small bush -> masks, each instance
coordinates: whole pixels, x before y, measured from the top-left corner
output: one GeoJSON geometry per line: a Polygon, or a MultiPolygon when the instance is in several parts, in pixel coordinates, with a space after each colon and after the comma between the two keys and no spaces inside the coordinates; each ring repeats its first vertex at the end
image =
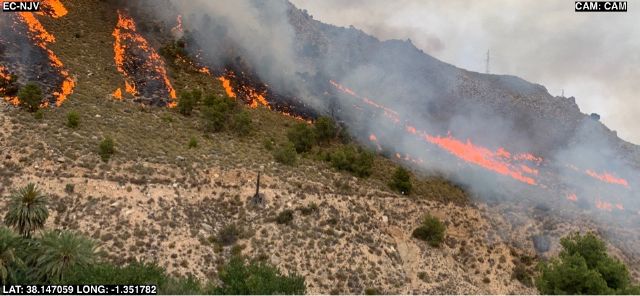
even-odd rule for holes
{"type": "Polygon", "coordinates": [[[37,111],[42,101],[43,97],[41,89],[39,85],[33,82],[29,82],[21,88],[18,93],[18,98],[21,105],[29,111],[33,112],[37,111]]]}
{"type": "Polygon", "coordinates": [[[178,112],[183,115],[187,116],[191,115],[196,102],[191,92],[185,92],[181,93],[180,98],[178,101],[177,106],[178,112]]]}
{"type": "Polygon", "coordinates": [[[71,111],[67,113],[67,126],[71,128],[75,128],[78,127],[80,121],[80,117],[78,113],[75,111],[71,111]]]}
{"type": "Polygon", "coordinates": [[[307,216],[311,214],[319,212],[319,208],[317,204],[316,203],[312,203],[305,207],[301,208],[300,210],[303,215],[307,216]]]}
{"type": "Polygon", "coordinates": [[[69,183],[65,185],[65,187],[64,191],[69,194],[73,193],[75,190],[75,186],[76,185],[72,184],[69,183]]]}
{"type": "Polygon", "coordinates": [[[264,148],[270,151],[272,151],[274,148],[275,144],[275,140],[272,138],[268,138],[270,139],[265,139],[263,143],[264,148]]]}
{"type": "Polygon", "coordinates": [[[248,112],[244,111],[243,111],[234,115],[232,123],[232,129],[237,135],[241,136],[245,136],[249,134],[251,132],[252,128],[252,122],[248,112]]]}
{"type": "Polygon", "coordinates": [[[288,143],[286,144],[281,146],[277,149],[274,152],[274,159],[278,162],[287,165],[294,165],[297,161],[297,156],[296,151],[292,143],[288,143]]]}
{"type": "Polygon", "coordinates": [[[404,195],[408,195],[411,191],[412,185],[409,171],[399,166],[394,173],[391,181],[389,184],[390,187],[404,195]]]}
{"type": "Polygon", "coordinates": [[[34,118],[38,120],[42,120],[44,117],[44,111],[42,109],[38,109],[34,114],[34,118]]]}
{"type": "Polygon", "coordinates": [[[173,117],[169,114],[162,114],[160,117],[161,120],[165,122],[170,123],[174,121],[173,117]]]}
{"type": "Polygon", "coordinates": [[[223,98],[218,97],[213,95],[208,95],[203,101],[204,106],[202,113],[204,121],[204,125],[205,131],[210,132],[219,132],[223,130],[225,126],[225,124],[229,119],[229,115],[233,113],[236,109],[237,104],[233,101],[223,98]]]}
{"type": "Polygon", "coordinates": [[[423,220],[422,224],[412,232],[413,237],[427,242],[431,247],[437,247],[441,245],[444,240],[446,228],[444,224],[438,219],[430,215],[426,215],[423,220]]]}
{"type": "Polygon", "coordinates": [[[202,98],[202,90],[198,89],[195,89],[191,91],[192,100],[194,104],[198,104],[201,100],[202,98]]]}
{"type": "Polygon", "coordinates": [[[300,295],[305,294],[306,290],[304,278],[295,274],[284,275],[275,267],[267,262],[255,261],[245,262],[244,258],[237,256],[233,256],[230,261],[221,268],[219,275],[221,285],[215,288],[212,294],[221,295],[278,295],[295,294],[300,295]]]}
{"type": "Polygon", "coordinates": [[[370,152],[357,147],[352,146],[344,146],[330,154],[328,157],[333,167],[337,169],[349,171],[359,177],[367,177],[371,174],[372,170],[374,155],[370,152]]]}
{"type": "Polygon", "coordinates": [[[288,130],[287,135],[288,138],[294,145],[295,150],[299,153],[305,152],[310,150],[316,142],[316,135],[314,130],[308,124],[304,123],[297,123],[288,130]]]}
{"type": "Polygon", "coordinates": [[[276,218],[276,222],[279,224],[288,224],[293,220],[294,216],[294,212],[291,210],[282,210],[284,211],[280,212],[276,218]]]}
{"type": "Polygon", "coordinates": [[[604,242],[592,233],[584,234],[575,233],[561,239],[561,244],[563,248],[558,257],[554,258],[548,262],[544,262],[539,265],[539,274],[535,281],[537,288],[541,294],[636,294],[640,292],[640,286],[632,285],[630,275],[626,266],[619,260],[609,256],[604,242]]]}
{"type": "Polygon", "coordinates": [[[218,243],[224,246],[226,246],[234,244],[237,240],[241,232],[239,228],[234,224],[230,224],[223,227],[223,228],[218,234],[217,239],[218,243]]]}
{"type": "Polygon", "coordinates": [[[314,124],[315,130],[317,137],[318,141],[323,142],[327,142],[335,138],[337,133],[336,125],[332,119],[328,117],[322,117],[318,118],[314,124]]]}
{"type": "Polygon", "coordinates": [[[217,100],[219,100],[220,99],[216,96],[212,94],[208,94],[210,95],[205,96],[202,102],[203,105],[209,107],[213,107],[215,104],[217,100]]]}
{"type": "Polygon", "coordinates": [[[520,262],[515,265],[515,266],[512,273],[512,278],[517,280],[524,285],[528,287],[534,286],[533,285],[533,281],[530,273],[527,269],[526,265],[520,262]]]}
{"type": "Polygon", "coordinates": [[[213,107],[205,107],[202,112],[204,121],[204,127],[205,131],[210,132],[219,132],[223,130],[227,115],[213,107]]]}
{"type": "Polygon", "coordinates": [[[198,142],[196,138],[195,137],[191,137],[188,143],[188,148],[192,149],[193,148],[197,148],[198,146],[198,142]]]}
{"type": "Polygon", "coordinates": [[[364,295],[379,295],[381,294],[377,288],[369,287],[371,288],[365,288],[364,293],[364,295]]]}
{"type": "Polygon", "coordinates": [[[99,154],[101,158],[104,162],[108,162],[110,158],[115,152],[115,144],[112,138],[108,137],[106,137],[100,142],[99,147],[99,154]]]}
{"type": "Polygon", "coordinates": [[[171,61],[175,60],[176,58],[180,56],[184,57],[188,56],[187,52],[186,52],[184,44],[184,42],[181,38],[181,40],[175,41],[170,42],[166,44],[159,49],[159,53],[168,60],[171,61]]]}

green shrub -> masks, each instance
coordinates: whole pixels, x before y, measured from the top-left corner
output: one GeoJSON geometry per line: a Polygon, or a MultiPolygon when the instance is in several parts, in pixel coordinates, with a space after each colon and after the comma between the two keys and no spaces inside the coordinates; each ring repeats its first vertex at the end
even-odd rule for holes
{"type": "Polygon", "coordinates": [[[252,122],[249,113],[245,111],[241,111],[243,112],[236,113],[233,118],[232,123],[232,129],[237,135],[241,136],[245,136],[249,134],[251,132],[252,128],[252,122]]]}
{"type": "Polygon", "coordinates": [[[293,144],[289,143],[286,144],[281,146],[277,149],[274,152],[274,159],[278,162],[287,165],[294,165],[297,161],[297,154],[293,144]]]}
{"type": "Polygon", "coordinates": [[[217,238],[218,243],[224,246],[226,246],[234,244],[237,240],[241,232],[239,228],[234,224],[231,224],[227,225],[218,233],[217,238]]]}
{"type": "Polygon", "coordinates": [[[210,132],[218,132],[223,130],[226,122],[229,121],[229,115],[233,113],[236,109],[237,104],[235,102],[225,98],[221,98],[213,95],[209,95],[203,100],[204,108],[202,109],[202,113],[204,121],[204,125],[205,131],[210,132]]]}
{"type": "Polygon", "coordinates": [[[60,284],[70,285],[83,284],[116,284],[139,285],[146,285],[150,284],[157,285],[159,294],[181,295],[184,294],[206,294],[201,283],[192,277],[182,277],[176,278],[168,276],[163,268],[153,263],[149,263],[135,261],[123,266],[118,266],[108,263],[100,262],[81,268],[75,268],[60,284]]]}
{"type": "Polygon", "coordinates": [[[371,287],[367,288],[365,288],[364,293],[364,295],[381,295],[379,289],[371,287]]]}
{"type": "Polygon", "coordinates": [[[166,276],[162,268],[154,264],[134,261],[125,266],[117,266],[107,263],[102,262],[79,268],[75,268],[62,283],[65,284],[114,284],[125,283],[133,285],[140,284],[149,284],[162,285],[166,280],[166,276]]]}
{"type": "Polygon", "coordinates": [[[42,120],[44,117],[44,111],[42,109],[38,109],[34,114],[34,118],[38,120],[42,120]]]}
{"type": "Polygon", "coordinates": [[[219,278],[222,284],[214,289],[213,294],[238,295],[263,295],[286,294],[305,294],[306,290],[304,278],[295,274],[283,275],[277,268],[266,262],[258,261],[245,262],[244,258],[236,256],[231,258],[229,262],[222,267],[219,274],[219,278]]]}
{"type": "Polygon", "coordinates": [[[291,210],[287,209],[280,212],[276,218],[276,222],[279,224],[288,224],[293,220],[294,216],[294,212],[291,210]]]}
{"type": "Polygon", "coordinates": [[[209,107],[213,107],[216,103],[217,99],[218,101],[219,99],[216,95],[212,94],[208,94],[210,95],[205,96],[202,102],[203,105],[209,107]]]}
{"type": "Polygon", "coordinates": [[[112,138],[108,137],[106,137],[100,142],[99,147],[99,154],[101,158],[104,162],[108,162],[110,158],[115,152],[115,144],[112,138]]]}
{"type": "Polygon", "coordinates": [[[202,98],[202,90],[198,89],[195,89],[191,91],[192,100],[194,104],[198,104],[201,100],[202,98]]]}
{"type": "Polygon", "coordinates": [[[367,177],[371,174],[374,158],[374,154],[370,152],[354,146],[349,145],[347,146],[343,146],[327,156],[333,167],[339,170],[349,171],[359,177],[367,177]]]}
{"type": "Polygon", "coordinates": [[[323,142],[327,142],[335,138],[337,133],[336,126],[334,122],[331,118],[322,116],[318,118],[314,124],[315,132],[317,136],[318,141],[323,142]]]}
{"type": "Polygon", "coordinates": [[[528,270],[525,264],[521,263],[517,263],[513,269],[512,278],[517,280],[527,287],[529,287],[533,286],[533,282],[531,274],[528,270]]]}
{"type": "Polygon", "coordinates": [[[209,107],[213,107],[222,112],[225,113],[232,111],[236,108],[237,104],[236,102],[230,99],[217,96],[213,94],[210,94],[205,97],[203,101],[203,105],[209,107]]]}
{"type": "Polygon", "coordinates": [[[80,119],[80,118],[79,114],[75,111],[71,111],[67,113],[67,126],[71,128],[75,128],[79,125],[80,119]]]}
{"type": "Polygon", "coordinates": [[[423,219],[423,221],[421,225],[413,231],[412,235],[413,237],[427,242],[431,247],[437,247],[441,245],[444,240],[446,228],[444,224],[438,219],[430,215],[426,215],[423,219]]]}
{"type": "Polygon", "coordinates": [[[37,111],[42,101],[43,97],[41,89],[39,85],[33,82],[29,82],[20,89],[18,93],[18,97],[20,104],[28,110],[28,111],[33,112],[37,111]]]}
{"type": "Polygon", "coordinates": [[[4,226],[0,226],[0,284],[10,284],[15,283],[19,275],[18,276],[19,271],[24,269],[24,263],[20,255],[20,251],[24,248],[22,246],[23,242],[19,236],[11,231],[10,229],[4,226]]]}
{"type": "Polygon", "coordinates": [[[73,193],[75,190],[75,185],[70,183],[67,183],[65,186],[65,187],[64,191],[69,194],[73,193]]]}
{"type": "Polygon", "coordinates": [[[178,56],[184,57],[188,56],[188,55],[185,49],[185,45],[184,41],[181,39],[177,41],[175,41],[169,42],[163,46],[159,49],[159,53],[169,61],[174,61],[178,56]]]}
{"type": "Polygon", "coordinates": [[[64,281],[65,277],[72,273],[74,269],[87,267],[95,263],[97,256],[97,246],[94,241],[86,237],[69,231],[64,230],[62,231],[46,231],[39,240],[34,253],[30,254],[33,258],[30,261],[34,262],[35,268],[35,273],[38,279],[45,279],[54,283],[64,281]]]}
{"type": "Polygon", "coordinates": [[[394,173],[390,182],[389,185],[392,189],[397,191],[404,195],[410,194],[412,187],[409,171],[399,166],[394,173]]]}
{"type": "Polygon", "coordinates": [[[264,148],[270,151],[272,151],[274,148],[275,144],[275,140],[271,137],[272,138],[265,139],[263,143],[264,148]]]}
{"type": "Polygon", "coordinates": [[[30,238],[32,232],[44,228],[45,223],[49,215],[47,198],[34,183],[30,183],[11,194],[4,220],[5,225],[12,227],[21,235],[26,238],[30,238]]]}
{"type": "Polygon", "coordinates": [[[319,212],[319,208],[317,204],[312,202],[306,207],[304,207],[300,208],[301,213],[306,216],[310,215],[311,214],[319,212]]]}
{"type": "Polygon", "coordinates": [[[310,150],[316,142],[316,135],[314,130],[308,124],[304,123],[297,123],[288,130],[287,135],[288,138],[294,145],[295,150],[299,153],[305,152],[310,150]]]}
{"type": "Polygon", "coordinates": [[[180,99],[178,100],[177,107],[179,113],[183,115],[187,116],[191,115],[194,107],[196,103],[195,99],[192,93],[190,92],[182,92],[180,95],[180,99]]]}
{"type": "Polygon", "coordinates": [[[631,285],[631,279],[627,267],[619,260],[611,257],[607,254],[605,243],[592,233],[584,234],[574,233],[561,239],[561,244],[563,248],[558,257],[552,259],[548,262],[542,262],[539,266],[539,274],[535,282],[540,293],[545,294],[623,294],[636,293],[640,292],[640,286],[631,285]]]}
{"type": "Polygon", "coordinates": [[[210,132],[218,132],[223,130],[227,115],[213,107],[205,107],[202,112],[204,121],[204,127],[205,131],[210,132]]]}
{"type": "Polygon", "coordinates": [[[193,148],[197,148],[198,144],[198,142],[196,138],[195,137],[191,137],[188,143],[188,148],[192,149],[193,148]]]}

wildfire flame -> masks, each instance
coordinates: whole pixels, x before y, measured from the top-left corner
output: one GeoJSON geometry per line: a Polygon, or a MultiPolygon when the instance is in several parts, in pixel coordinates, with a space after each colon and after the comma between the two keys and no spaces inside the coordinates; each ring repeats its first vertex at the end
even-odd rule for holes
{"type": "Polygon", "coordinates": [[[618,178],[611,174],[607,172],[605,172],[601,174],[599,174],[594,171],[590,170],[586,170],[586,174],[601,181],[608,183],[621,185],[628,188],[629,187],[628,183],[625,179],[621,178],[618,178]]]}
{"type": "Polygon", "coordinates": [[[613,206],[612,204],[608,202],[604,202],[599,199],[596,199],[595,203],[597,208],[603,210],[611,212],[613,208],[613,206]]]}
{"type": "Polygon", "coordinates": [[[9,74],[7,70],[4,66],[0,65],[0,79],[6,80],[7,81],[11,79],[9,74]]]}
{"type": "MultiPolygon", "coordinates": [[[[118,10],[118,21],[112,34],[115,38],[114,43],[114,60],[117,69],[125,78],[125,91],[134,96],[139,95],[140,88],[133,78],[134,72],[140,70],[146,72],[162,81],[169,97],[173,101],[177,98],[175,89],[172,86],[166,71],[164,62],[155,50],[149,46],[147,40],[138,33],[133,19],[120,10],[118,10]],[[144,52],[144,60],[140,68],[135,68],[135,62],[132,60],[138,57],[132,56],[130,50],[139,50],[144,52]]],[[[175,102],[170,102],[169,107],[175,106],[175,102]]]]}
{"type": "Polygon", "coordinates": [[[454,138],[450,134],[446,137],[426,135],[426,140],[439,146],[445,150],[463,160],[480,166],[484,168],[509,177],[528,184],[535,185],[536,182],[533,178],[523,175],[529,171],[519,169],[499,160],[497,153],[483,147],[475,145],[469,140],[463,142],[454,138]]]}
{"type": "MultiPolygon", "coordinates": [[[[53,51],[48,48],[48,44],[56,41],[55,36],[47,32],[47,31],[37,19],[33,13],[27,12],[21,12],[19,15],[19,19],[27,26],[30,38],[35,44],[46,52],[52,66],[58,69],[58,71],[63,78],[60,90],[53,93],[56,99],[55,106],[60,106],[73,91],[75,85],[75,81],[70,76],[67,70],[65,70],[62,62],[53,51]]],[[[60,3],[60,8],[65,9],[60,3]]],[[[50,1],[55,5],[55,1],[50,1]]],[[[61,15],[66,14],[66,8],[65,13],[61,15]]]]}
{"type": "Polygon", "coordinates": [[[223,87],[226,93],[229,98],[236,98],[236,95],[231,85],[231,81],[225,77],[223,76],[221,76],[217,78],[219,79],[217,80],[221,81],[223,87]]]}
{"type": "Polygon", "coordinates": [[[122,92],[121,88],[117,88],[112,95],[115,99],[120,100],[122,100],[123,99],[122,92]]]}
{"type": "MultiPolygon", "coordinates": [[[[534,185],[544,189],[550,189],[550,186],[540,183],[538,177],[547,180],[556,176],[551,172],[545,172],[545,176],[540,176],[539,168],[543,168],[550,164],[544,162],[544,158],[528,153],[512,153],[501,147],[494,150],[474,144],[469,138],[465,141],[457,139],[449,133],[445,136],[438,136],[432,135],[409,124],[406,120],[401,124],[399,113],[369,98],[359,95],[354,91],[330,79],[329,83],[340,92],[357,99],[386,117],[390,120],[392,124],[400,125],[402,130],[442,149],[455,156],[466,163],[472,164],[530,185],[534,185]]],[[[620,185],[629,188],[629,184],[625,179],[617,177],[608,171],[600,174],[592,170],[585,170],[586,174],[603,182],[620,185]]],[[[605,211],[610,211],[614,209],[623,210],[624,206],[619,203],[610,203],[596,198],[595,203],[596,207],[605,211]]],[[[396,152],[395,157],[402,160],[410,160],[414,162],[408,154],[404,156],[396,152]]],[[[578,199],[575,193],[566,194],[566,199],[574,202],[578,199]]],[[[378,146],[378,137],[372,133],[368,139],[378,146]]],[[[564,165],[577,172],[581,171],[575,165],[564,165]]],[[[361,104],[353,104],[356,109],[362,111],[361,104]]]]}
{"type": "MultiPolygon", "coordinates": [[[[64,5],[58,0],[45,0],[42,4],[48,8],[46,12],[48,15],[54,18],[59,18],[65,16],[68,12],[68,11],[64,5]]],[[[46,13],[41,12],[37,13],[40,14],[45,14],[46,13]]]]}
{"type": "MultiPolygon", "coordinates": [[[[455,138],[449,134],[447,137],[435,136],[419,130],[415,127],[405,123],[404,130],[409,133],[417,136],[439,147],[462,160],[466,162],[474,164],[503,175],[508,176],[516,180],[532,185],[537,185],[536,180],[531,177],[525,175],[537,175],[537,170],[533,169],[526,165],[522,164],[516,166],[504,160],[519,160],[541,161],[541,158],[528,154],[519,154],[513,157],[511,152],[509,152],[503,148],[499,148],[495,151],[473,144],[470,139],[464,142],[455,138]]],[[[374,108],[382,111],[384,115],[396,124],[400,122],[399,113],[372,100],[372,99],[359,95],[354,91],[330,79],[329,83],[342,92],[359,99],[368,105],[374,108]]]]}

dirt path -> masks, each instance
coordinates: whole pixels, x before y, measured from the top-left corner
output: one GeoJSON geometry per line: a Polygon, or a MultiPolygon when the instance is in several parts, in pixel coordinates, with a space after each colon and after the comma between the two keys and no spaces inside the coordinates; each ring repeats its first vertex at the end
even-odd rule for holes
{"type": "Polygon", "coordinates": [[[403,268],[407,277],[411,281],[407,291],[403,293],[412,293],[412,292],[420,289],[420,281],[417,275],[419,271],[419,266],[418,261],[421,257],[420,250],[416,244],[412,242],[409,234],[404,232],[399,227],[391,226],[388,230],[389,233],[393,238],[396,244],[398,252],[402,260],[403,268]]]}

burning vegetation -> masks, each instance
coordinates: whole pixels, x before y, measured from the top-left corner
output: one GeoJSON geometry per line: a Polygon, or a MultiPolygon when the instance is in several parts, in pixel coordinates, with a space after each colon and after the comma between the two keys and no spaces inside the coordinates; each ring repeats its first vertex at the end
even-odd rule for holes
{"type": "MultiPolygon", "coordinates": [[[[11,25],[0,28],[2,35],[0,39],[0,60],[2,64],[0,68],[0,94],[8,101],[15,105],[20,103],[17,97],[18,87],[30,81],[36,81],[45,94],[42,103],[43,107],[52,104],[59,107],[73,91],[76,83],[65,68],[63,63],[55,53],[48,46],[56,41],[55,36],[47,31],[37,18],[35,13],[27,12],[21,12],[10,17],[11,25]]],[[[56,18],[64,16],[67,12],[66,8],[58,1],[46,1],[44,11],[38,14],[45,14],[56,18]]]]}
{"type": "MultiPolygon", "coordinates": [[[[176,104],[176,93],[169,79],[164,62],[158,53],[151,47],[146,39],[137,32],[134,20],[123,11],[118,9],[118,20],[115,28],[113,32],[114,42],[114,61],[118,70],[124,77],[124,91],[130,95],[136,98],[137,101],[153,105],[174,107],[176,104]]],[[[123,93],[120,87],[113,92],[113,97],[119,100],[123,99],[123,93]]]]}
{"type": "MultiPolygon", "coordinates": [[[[330,79],[329,84],[340,94],[345,98],[351,98],[356,99],[353,105],[356,110],[362,111],[367,110],[373,115],[378,114],[382,118],[386,118],[391,125],[397,127],[405,133],[413,136],[427,144],[424,149],[430,152],[432,147],[436,147],[466,164],[471,166],[475,166],[510,178],[524,184],[545,190],[551,195],[560,195],[563,190],[561,190],[556,177],[557,164],[552,163],[530,153],[513,153],[503,147],[499,147],[495,150],[475,144],[470,139],[464,140],[455,138],[450,132],[445,136],[433,135],[414,126],[406,119],[402,118],[398,112],[380,104],[370,98],[359,95],[354,91],[330,79]]],[[[608,212],[615,210],[624,211],[625,207],[621,202],[603,201],[599,194],[607,189],[601,185],[595,185],[595,192],[583,192],[584,196],[598,209],[608,212]]],[[[628,181],[609,172],[598,173],[593,170],[586,169],[585,174],[606,184],[610,184],[630,189],[628,181]]],[[[407,154],[395,153],[395,158],[416,164],[424,162],[420,157],[415,158],[407,154]]],[[[379,135],[371,133],[367,138],[380,150],[384,149],[380,144],[379,135]]],[[[578,197],[575,192],[565,193],[567,201],[578,202],[578,197]]],[[[575,178],[582,178],[580,171],[575,165],[565,165],[577,173],[575,178]]],[[[629,194],[629,192],[623,192],[619,194],[629,194]]]]}

